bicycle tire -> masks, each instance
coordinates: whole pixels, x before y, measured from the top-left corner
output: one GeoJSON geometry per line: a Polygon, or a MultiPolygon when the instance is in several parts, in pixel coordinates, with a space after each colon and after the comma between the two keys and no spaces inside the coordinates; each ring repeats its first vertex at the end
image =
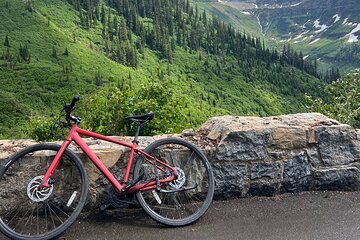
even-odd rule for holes
{"type": "MultiPolygon", "coordinates": [[[[193,223],[203,216],[208,209],[212,201],[214,193],[214,178],[211,166],[206,157],[195,145],[182,139],[172,138],[168,138],[154,141],[143,151],[176,168],[180,174],[178,178],[172,182],[161,186],[163,190],[167,191],[183,189],[190,189],[167,193],[158,190],[146,191],[138,191],[136,194],[138,201],[147,214],[156,221],[168,226],[184,226],[193,223]],[[178,151],[177,155],[172,154],[174,150],[178,151]]],[[[141,156],[136,163],[134,170],[134,178],[137,178],[140,174],[144,174],[143,183],[155,180],[154,166],[146,161],[144,156],[141,156]]]]}
{"type": "Polygon", "coordinates": [[[7,162],[1,166],[0,179],[0,230],[3,234],[12,239],[29,240],[44,240],[57,238],[65,232],[74,222],[83,208],[87,198],[88,190],[88,179],[82,161],[71,151],[66,149],[58,166],[51,177],[52,182],[51,187],[41,191],[36,187],[40,185],[41,180],[53,158],[59,150],[61,146],[56,144],[37,144],[26,148],[11,156],[7,162]],[[8,186],[12,186],[11,190],[8,186]]]}

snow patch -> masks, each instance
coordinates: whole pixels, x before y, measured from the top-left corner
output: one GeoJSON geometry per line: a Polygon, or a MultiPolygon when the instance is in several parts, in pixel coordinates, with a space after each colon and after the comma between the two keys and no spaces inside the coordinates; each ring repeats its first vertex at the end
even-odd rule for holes
{"type": "Polygon", "coordinates": [[[360,23],[358,24],[357,25],[350,33],[351,34],[353,34],[357,32],[358,31],[360,31],[360,23]]]}
{"type": "Polygon", "coordinates": [[[319,38],[318,38],[314,40],[309,43],[309,45],[311,45],[319,41],[321,39],[319,38]]]}
{"type": "Polygon", "coordinates": [[[310,55],[307,55],[303,57],[303,60],[307,59],[309,56],[310,55]]]}
{"type": "Polygon", "coordinates": [[[251,13],[249,12],[240,12],[246,15],[251,15],[251,13]]]}
{"type": "Polygon", "coordinates": [[[342,24],[345,25],[347,22],[348,18],[345,18],[342,24]]]}
{"type": "Polygon", "coordinates": [[[309,32],[309,30],[306,31],[301,33],[293,39],[295,40],[300,39],[300,38],[305,37],[303,36],[309,32]]]}
{"type": "Polygon", "coordinates": [[[304,29],[306,28],[306,24],[311,21],[310,19],[306,21],[301,27],[304,29]]]}
{"type": "Polygon", "coordinates": [[[358,42],[359,40],[358,41],[358,36],[351,34],[350,35],[348,41],[349,43],[358,42]]]}
{"type": "Polygon", "coordinates": [[[334,23],[338,22],[340,20],[340,16],[337,14],[336,14],[331,18],[335,18],[334,23]]]}
{"type": "Polygon", "coordinates": [[[314,20],[314,24],[313,26],[319,30],[314,31],[316,32],[314,33],[319,33],[327,29],[328,27],[328,26],[324,24],[320,24],[320,22],[318,18],[315,22],[314,20]],[[321,29],[318,29],[319,28],[321,29]]]}
{"type": "Polygon", "coordinates": [[[360,31],[360,23],[358,24],[357,25],[349,34],[348,34],[345,36],[349,35],[348,43],[349,41],[349,43],[358,42],[359,40],[357,35],[354,34],[359,31],[360,31]]]}
{"type": "Polygon", "coordinates": [[[303,1],[300,2],[289,6],[293,7],[297,6],[303,3],[303,1]]]}

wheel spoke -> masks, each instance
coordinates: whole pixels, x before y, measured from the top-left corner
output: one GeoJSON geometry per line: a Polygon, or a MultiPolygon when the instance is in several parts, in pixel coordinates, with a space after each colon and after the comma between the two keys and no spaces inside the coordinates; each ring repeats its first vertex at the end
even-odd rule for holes
{"type": "Polygon", "coordinates": [[[0,180],[0,189],[7,189],[9,185],[14,187],[0,198],[0,226],[2,231],[9,237],[13,239],[36,239],[40,237],[55,238],[60,234],[76,219],[84,205],[88,189],[88,184],[81,160],[67,149],[61,158],[57,168],[51,178],[55,183],[46,188],[39,190],[44,174],[59,150],[61,146],[53,144],[39,144],[23,149],[11,157],[6,165],[8,166],[0,180]],[[78,191],[77,200],[73,202],[71,207],[66,207],[65,199],[69,199],[69,193],[78,191]]]}
{"type": "MultiPolygon", "coordinates": [[[[156,141],[144,150],[149,154],[177,169],[178,174],[178,178],[170,183],[161,186],[167,193],[158,192],[161,202],[155,201],[155,196],[152,196],[151,191],[147,192],[138,191],[137,197],[140,204],[149,215],[156,220],[167,225],[180,226],[192,223],[202,216],[206,211],[211,203],[214,191],[214,178],[209,164],[205,156],[193,145],[183,140],[170,138],[156,141]],[[188,190],[183,190],[186,188],[191,188],[188,190]]],[[[150,163],[144,162],[136,163],[134,176],[137,177],[141,169],[145,171],[152,171],[150,163]]],[[[161,179],[166,177],[160,174],[157,176],[161,179]]],[[[142,183],[144,184],[148,183],[148,179],[142,183]]],[[[154,172],[149,175],[154,175],[154,172]]]]}

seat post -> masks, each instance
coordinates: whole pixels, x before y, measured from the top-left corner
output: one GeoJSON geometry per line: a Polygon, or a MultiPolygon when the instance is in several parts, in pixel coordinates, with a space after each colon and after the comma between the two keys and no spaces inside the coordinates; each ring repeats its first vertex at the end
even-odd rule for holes
{"type": "Polygon", "coordinates": [[[139,142],[138,139],[140,132],[141,126],[143,125],[139,124],[136,124],[137,127],[135,135],[133,142],[139,143],[137,142],[139,142]]]}

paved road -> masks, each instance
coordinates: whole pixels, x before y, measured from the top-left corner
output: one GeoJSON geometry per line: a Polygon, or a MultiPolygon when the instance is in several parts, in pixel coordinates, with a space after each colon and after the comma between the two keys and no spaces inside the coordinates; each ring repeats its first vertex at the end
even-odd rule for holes
{"type": "Polygon", "coordinates": [[[255,240],[333,240],[360,240],[360,192],[311,192],[313,193],[288,194],[270,198],[259,197],[226,201],[215,201],[206,215],[195,224],[180,228],[168,228],[154,222],[140,209],[127,209],[112,211],[101,217],[97,216],[83,216],[63,235],[62,239],[97,240],[107,239],[111,240],[126,239],[157,240],[169,239],[180,240],[205,239],[227,240],[232,239],[255,240]]]}

